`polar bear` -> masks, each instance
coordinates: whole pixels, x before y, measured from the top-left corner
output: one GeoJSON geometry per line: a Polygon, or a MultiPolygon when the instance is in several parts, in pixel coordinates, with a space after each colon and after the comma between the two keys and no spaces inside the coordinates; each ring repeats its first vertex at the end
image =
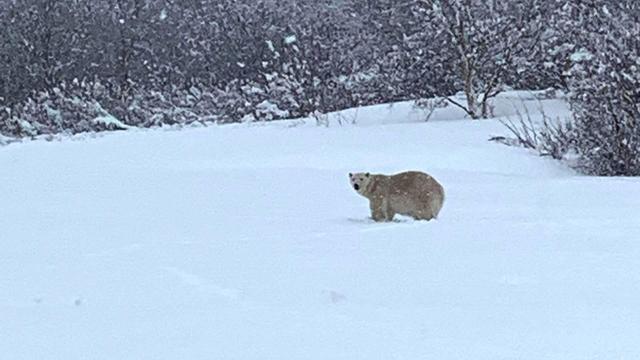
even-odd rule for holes
{"type": "Polygon", "coordinates": [[[410,216],[417,220],[430,220],[437,217],[443,205],[444,199],[444,189],[433,177],[422,172],[414,171],[408,171],[388,176],[388,175],[364,173],[349,173],[350,183],[356,192],[370,200],[371,217],[376,221],[392,221],[395,214],[410,216]]]}

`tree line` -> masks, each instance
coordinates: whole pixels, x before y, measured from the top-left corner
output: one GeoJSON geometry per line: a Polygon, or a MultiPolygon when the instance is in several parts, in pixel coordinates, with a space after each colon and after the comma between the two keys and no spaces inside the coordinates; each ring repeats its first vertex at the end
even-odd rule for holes
{"type": "MultiPolygon", "coordinates": [[[[635,0],[173,0],[0,0],[0,134],[16,137],[113,129],[123,127],[199,122],[231,122],[279,119],[312,115],[362,105],[461,93],[466,96],[447,99],[474,119],[490,116],[489,100],[506,89],[562,89],[569,93],[577,117],[572,129],[591,127],[592,117],[602,119],[600,112],[626,119],[612,126],[609,143],[634,131],[638,99],[638,40],[639,6],[635,0]],[[597,84],[608,84],[606,92],[597,84]]],[[[613,149],[633,164],[633,150],[613,149]]],[[[559,157],[577,142],[556,146],[559,157]]]]}

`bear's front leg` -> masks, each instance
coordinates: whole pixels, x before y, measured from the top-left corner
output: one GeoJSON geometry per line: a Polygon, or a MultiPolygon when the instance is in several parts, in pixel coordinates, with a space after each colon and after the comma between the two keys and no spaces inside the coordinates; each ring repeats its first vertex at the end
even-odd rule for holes
{"type": "Polygon", "coordinates": [[[372,217],[374,221],[379,222],[386,220],[386,218],[382,200],[378,199],[372,199],[373,200],[370,200],[371,218],[372,217]]]}
{"type": "Polygon", "coordinates": [[[387,201],[384,208],[385,220],[389,222],[393,221],[394,215],[395,217],[395,212],[392,210],[390,205],[389,205],[387,201]]]}

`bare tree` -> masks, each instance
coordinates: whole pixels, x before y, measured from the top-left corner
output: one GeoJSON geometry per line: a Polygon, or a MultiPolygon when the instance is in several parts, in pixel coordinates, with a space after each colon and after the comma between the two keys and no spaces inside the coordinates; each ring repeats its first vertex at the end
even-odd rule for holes
{"type": "Polygon", "coordinates": [[[450,59],[457,64],[457,81],[466,98],[466,105],[449,97],[450,102],[464,110],[472,119],[485,118],[489,115],[489,100],[499,94],[503,89],[506,74],[522,59],[530,56],[539,40],[543,28],[539,23],[542,14],[541,0],[488,1],[480,0],[419,0],[427,11],[428,18],[434,27],[433,32],[447,34],[440,43],[447,53],[455,55],[450,59]]]}

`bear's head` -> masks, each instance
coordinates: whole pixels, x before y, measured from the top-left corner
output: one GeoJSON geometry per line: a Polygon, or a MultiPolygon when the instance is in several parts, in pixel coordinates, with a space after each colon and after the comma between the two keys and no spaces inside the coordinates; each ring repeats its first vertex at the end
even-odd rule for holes
{"type": "Polygon", "coordinates": [[[370,179],[371,181],[371,176],[369,172],[365,173],[349,173],[350,182],[352,186],[358,193],[363,194],[365,193],[363,192],[367,189],[370,179]]]}

